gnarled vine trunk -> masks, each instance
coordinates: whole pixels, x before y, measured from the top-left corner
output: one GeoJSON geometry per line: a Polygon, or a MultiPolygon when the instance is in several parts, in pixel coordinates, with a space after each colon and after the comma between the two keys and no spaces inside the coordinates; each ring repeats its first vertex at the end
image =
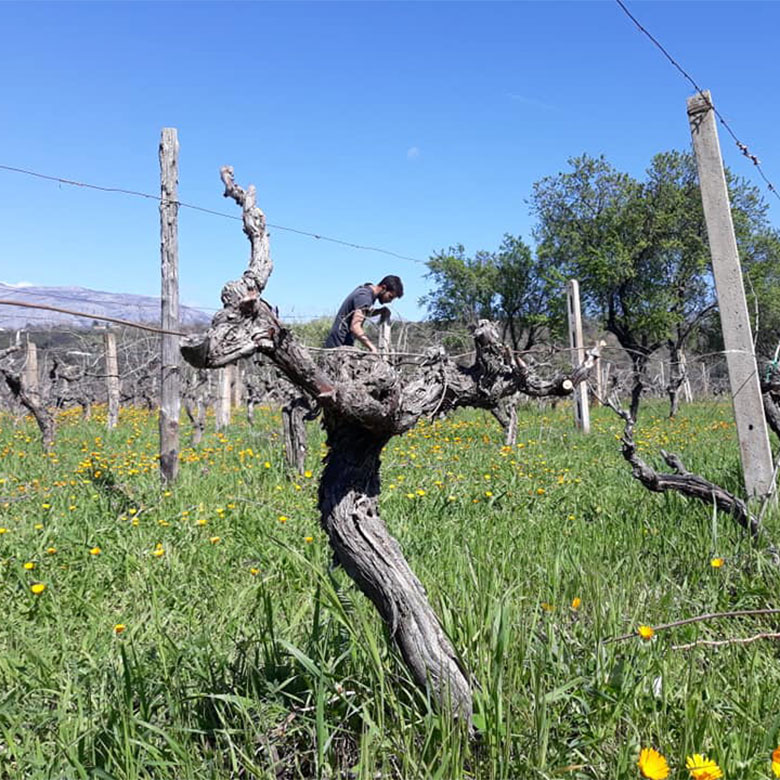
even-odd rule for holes
{"type": "Polygon", "coordinates": [[[431,686],[440,704],[451,708],[458,717],[471,720],[471,687],[454,651],[428,601],[424,588],[408,564],[397,542],[388,532],[379,514],[378,501],[380,490],[380,453],[391,436],[386,433],[373,433],[360,426],[339,420],[335,415],[325,414],[329,450],[319,488],[321,522],[339,563],[379,611],[416,682],[422,687],[431,686]]]}

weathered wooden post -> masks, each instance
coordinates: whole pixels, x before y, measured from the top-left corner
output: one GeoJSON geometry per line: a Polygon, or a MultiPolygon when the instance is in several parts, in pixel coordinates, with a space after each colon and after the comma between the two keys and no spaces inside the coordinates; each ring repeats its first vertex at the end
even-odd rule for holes
{"type": "Polygon", "coordinates": [[[244,371],[245,365],[243,361],[230,365],[231,375],[231,405],[234,409],[242,405],[245,394],[244,371]]]}
{"type": "Polygon", "coordinates": [[[392,350],[391,343],[391,325],[389,316],[383,314],[380,319],[378,330],[378,349],[383,358],[388,358],[392,350]]]}
{"type": "MultiPolygon", "coordinates": [[[[178,201],[177,197],[179,145],[176,128],[163,128],[159,149],[161,181],[160,221],[161,231],[161,321],[163,330],[174,331],[179,327],[178,252],[178,201]]],[[[164,332],[161,337],[161,396],[159,418],[160,446],[160,473],[164,482],[172,483],[178,474],[180,394],[178,337],[164,332]]]]}
{"type": "Polygon", "coordinates": [[[718,140],[716,120],[709,90],[688,98],[687,109],[697,163],[703,206],[709,241],[728,368],[732,399],[738,434],[747,495],[751,498],[769,495],[773,488],[773,465],[745,294],[722,159],[718,140]]]}
{"type": "Polygon", "coordinates": [[[38,405],[41,399],[39,380],[37,348],[35,342],[31,341],[28,334],[26,344],[25,362],[23,372],[23,382],[27,392],[32,402],[38,405]]]}
{"type": "Polygon", "coordinates": [[[231,418],[231,376],[230,365],[218,370],[218,381],[217,400],[215,414],[215,426],[217,430],[223,430],[229,426],[231,418]]]}
{"type": "MultiPolygon", "coordinates": [[[[579,287],[577,280],[571,279],[567,285],[568,314],[570,346],[572,350],[572,365],[575,370],[585,361],[585,351],[583,343],[582,326],[579,287]]],[[[575,422],[582,432],[588,434],[590,429],[587,385],[584,381],[574,388],[573,395],[575,422]]]]}
{"type": "Polygon", "coordinates": [[[105,362],[107,397],[108,404],[107,425],[108,429],[114,429],[118,423],[119,407],[119,395],[120,387],[115,334],[107,328],[104,335],[105,362]]]}

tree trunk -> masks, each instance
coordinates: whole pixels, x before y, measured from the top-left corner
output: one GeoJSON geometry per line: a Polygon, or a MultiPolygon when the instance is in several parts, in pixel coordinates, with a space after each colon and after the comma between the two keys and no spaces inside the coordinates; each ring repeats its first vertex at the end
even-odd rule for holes
{"type": "Polygon", "coordinates": [[[450,710],[458,717],[470,723],[472,709],[470,684],[453,649],[428,601],[425,590],[407,563],[396,540],[389,535],[379,515],[378,500],[380,489],[380,452],[392,435],[373,433],[355,424],[337,420],[327,413],[325,422],[330,449],[320,483],[319,500],[322,527],[326,532],[339,563],[378,610],[418,685],[431,688],[434,696],[444,710],[450,710]]]}
{"type": "Polygon", "coordinates": [[[669,382],[667,386],[667,391],[670,401],[670,408],[669,417],[674,418],[678,412],[679,406],[679,392],[682,385],[685,380],[685,373],[681,357],[681,352],[679,348],[673,344],[670,344],[670,373],[669,382]]]}
{"type": "Polygon", "coordinates": [[[505,435],[505,446],[515,446],[517,439],[517,397],[511,396],[501,400],[498,404],[490,409],[490,411],[501,426],[505,435]]]}
{"type": "Polygon", "coordinates": [[[644,372],[647,361],[647,355],[633,353],[631,357],[632,363],[632,376],[633,382],[631,394],[630,416],[636,421],[640,403],[641,395],[644,388],[643,379],[644,372]]]}
{"type": "Polygon", "coordinates": [[[281,411],[284,431],[285,453],[286,464],[293,473],[300,475],[304,472],[307,447],[307,436],[305,424],[305,418],[310,409],[308,401],[305,397],[300,396],[291,399],[283,405],[281,411]]]}

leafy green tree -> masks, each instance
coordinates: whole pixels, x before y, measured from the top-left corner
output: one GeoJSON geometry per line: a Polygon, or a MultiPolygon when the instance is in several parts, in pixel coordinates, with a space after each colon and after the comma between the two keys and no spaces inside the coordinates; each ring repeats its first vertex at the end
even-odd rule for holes
{"type": "MultiPolygon", "coordinates": [[[[670,350],[672,368],[669,388],[672,415],[676,409],[677,392],[682,381],[681,356],[686,343],[716,309],[710,258],[695,161],[690,152],[669,151],[654,156],[642,182],[616,170],[605,158],[580,157],[569,160],[571,170],[536,182],[531,206],[539,221],[535,232],[541,256],[562,275],[579,279],[586,313],[598,319],[618,340],[631,360],[633,378],[631,412],[636,417],[643,386],[646,367],[650,356],[663,345],[670,350]]],[[[727,173],[737,238],[747,273],[753,267],[766,312],[774,311],[766,289],[777,290],[769,261],[762,263],[760,257],[773,257],[776,246],[766,221],[766,205],[754,186],[727,173]]]]}
{"type": "Polygon", "coordinates": [[[559,303],[553,292],[558,283],[544,273],[543,266],[522,239],[506,234],[497,252],[478,251],[473,257],[467,257],[463,245],[457,245],[433,255],[427,264],[429,269],[427,278],[432,280],[433,290],[420,299],[420,304],[427,307],[430,319],[440,323],[474,324],[480,319],[489,319],[500,323],[504,332],[502,337],[509,336],[515,350],[529,350],[546,334],[559,328],[562,317],[559,303]]]}

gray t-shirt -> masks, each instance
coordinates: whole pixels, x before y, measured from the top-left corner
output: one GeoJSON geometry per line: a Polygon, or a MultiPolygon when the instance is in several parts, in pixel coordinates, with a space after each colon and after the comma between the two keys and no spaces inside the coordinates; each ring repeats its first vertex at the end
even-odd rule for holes
{"type": "Polygon", "coordinates": [[[351,292],[343,302],[335,318],[330,332],[325,342],[325,348],[333,348],[341,346],[352,346],[354,342],[354,337],[350,329],[354,312],[360,310],[368,311],[372,306],[375,300],[371,283],[365,283],[351,292]]]}

